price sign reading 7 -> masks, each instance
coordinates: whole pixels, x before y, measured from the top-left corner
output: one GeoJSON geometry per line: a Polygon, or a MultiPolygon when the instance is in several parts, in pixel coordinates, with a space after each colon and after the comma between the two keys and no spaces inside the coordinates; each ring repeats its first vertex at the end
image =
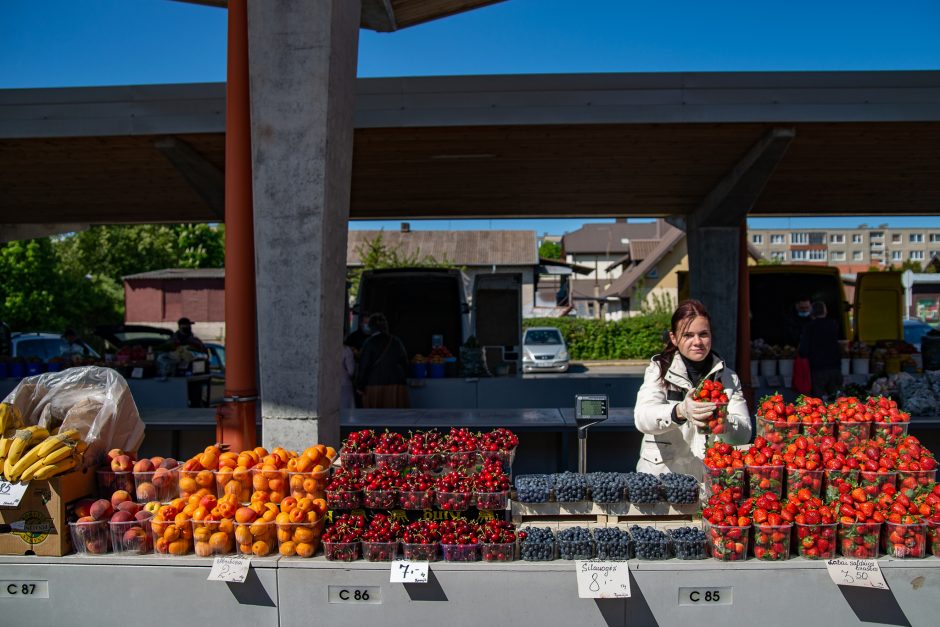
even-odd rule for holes
{"type": "Polygon", "coordinates": [[[425,561],[397,560],[391,563],[390,574],[390,583],[428,583],[429,563],[425,561]]]}

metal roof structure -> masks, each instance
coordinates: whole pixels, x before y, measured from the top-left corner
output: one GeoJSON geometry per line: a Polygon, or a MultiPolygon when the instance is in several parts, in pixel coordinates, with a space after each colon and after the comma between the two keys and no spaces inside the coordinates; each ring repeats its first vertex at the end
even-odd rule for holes
{"type": "MultiPolygon", "coordinates": [[[[690,214],[740,159],[770,133],[792,134],[792,141],[751,210],[751,215],[933,215],[940,212],[940,72],[815,72],[540,75],[358,79],[350,216],[355,219],[666,215],[690,214]]],[[[224,135],[224,84],[0,90],[0,224],[218,221],[221,217],[224,135]]]]}

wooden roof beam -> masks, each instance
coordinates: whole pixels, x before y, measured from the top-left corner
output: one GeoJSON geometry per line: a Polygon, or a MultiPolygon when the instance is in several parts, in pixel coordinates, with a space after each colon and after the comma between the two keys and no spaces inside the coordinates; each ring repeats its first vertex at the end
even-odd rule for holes
{"type": "Polygon", "coordinates": [[[398,30],[398,26],[394,9],[390,0],[362,0],[361,11],[361,26],[379,32],[393,32],[398,30]]]}
{"type": "Polygon", "coordinates": [[[204,200],[214,215],[222,221],[225,216],[224,191],[224,173],[212,163],[200,154],[187,142],[171,136],[159,138],[153,141],[154,145],[179,172],[191,186],[204,200]]]}

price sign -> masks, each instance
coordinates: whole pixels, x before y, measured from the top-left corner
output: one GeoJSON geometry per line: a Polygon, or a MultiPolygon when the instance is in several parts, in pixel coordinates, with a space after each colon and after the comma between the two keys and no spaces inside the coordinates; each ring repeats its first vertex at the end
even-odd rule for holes
{"type": "Polygon", "coordinates": [[[576,570],[579,598],[622,598],[631,596],[631,592],[628,567],[628,562],[585,561],[576,560],[576,570]]]}
{"type": "Polygon", "coordinates": [[[396,560],[391,563],[390,574],[390,583],[427,583],[429,570],[429,562],[425,561],[396,560]]]}
{"type": "Polygon", "coordinates": [[[829,575],[834,583],[838,585],[852,586],[887,590],[888,586],[884,578],[877,561],[872,559],[856,559],[840,558],[826,561],[829,575]]]}
{"type": "Polygon", "coordinates": [[[733,587],[711,588],[679,587],[679,606],[733,605],[733,587]]]}
{"type": "Polygon", "coordinates": [[[250,563],[250,558],[246,557],[216,557],[213,562],[212,568],[207,580],[212,581],[221,581],[239,583],[243,583],[246,579],[249,571],[250,563]]]}
{"type": "Polygon", "coordinates": [[[328,603],[356,604],[382,604],[380,586],[352,586],[330,585],[328,588],[328,603]]]}
{"type": "Polygon", "coordinates": [[[27,489],[29,482],[21,482],[11,483],[4,480],[0,480],[0,507],[18,507],[27,489]]]}
{"type": "Polygon", "coordinates": [[[8,580],[6,581],[0,581],[0,598],[13,598],[20,599],[43,598],[49,598],[49,590],[48,581],[44,580],[33,580],[29,581],[21,580],[8,580]]]}
{"type": "Polygon", "coordinates": [[[139,379],[143,378],[143,374],[144,372],[142,367],[135,367],[134,369],[133,367],[131,374],[131,378],[139,379]]]}

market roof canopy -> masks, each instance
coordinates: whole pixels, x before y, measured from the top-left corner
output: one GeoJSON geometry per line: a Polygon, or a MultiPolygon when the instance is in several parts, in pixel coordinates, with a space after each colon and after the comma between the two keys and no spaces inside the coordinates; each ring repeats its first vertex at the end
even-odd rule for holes
{"type": "MultiPolygon", "coordinates": [[[[866,214],[940,214],[940,72],[841,73],[617,74],[358,79],[350,217],[375,219],[465,217],[670,215],[689,213],[760,139],[779,126],[794,130],[796,135],[750,213],[759,215],[866,214]]],[[[22,224],[212,221],[222,219],[221,175],[224,168],[224,84],[150,86],[0,91],[0,222],[22,224]]]]}
{"type": "MultiPolygon", "coordinates": [[[[381,32],[389,32],[504,1],[505,0],[362,0],[360,27],[381,32]]],[[[178,0],[176,1],[220,7],[227,7],[228,0],[178,0]]]]}

